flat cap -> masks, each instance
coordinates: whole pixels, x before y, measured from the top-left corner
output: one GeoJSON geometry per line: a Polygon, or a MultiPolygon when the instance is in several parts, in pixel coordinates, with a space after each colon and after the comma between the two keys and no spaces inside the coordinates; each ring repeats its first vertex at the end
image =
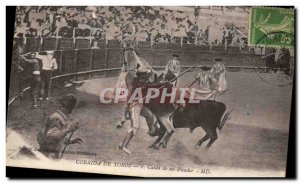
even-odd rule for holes
{"type": "Polygon", "coordinates": [[[74,108],[77,102],[77,101],[76,97],[72,94],[68,93],[70,94],[66,94],[62,96],[59,100],[60,104],[65,107],[70,108],[74,108]]]}
{"type": "Polygon", "coordinates": [[[223,61],[222,58],[215,58],[214,61],[219,62],[217,61],[222,62],[223,61]]]}

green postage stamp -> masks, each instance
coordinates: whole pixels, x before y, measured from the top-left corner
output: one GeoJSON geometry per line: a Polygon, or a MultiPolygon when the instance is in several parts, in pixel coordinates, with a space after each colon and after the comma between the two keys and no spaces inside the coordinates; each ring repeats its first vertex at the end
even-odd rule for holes
{"type": "Polygon", "coordinates": [[[267,7],[252,7],[251,10],[249,28],[249,35],[250,45],[254,45],[272,47],[294,47],[294,9],[273,8],[267,7]]]}

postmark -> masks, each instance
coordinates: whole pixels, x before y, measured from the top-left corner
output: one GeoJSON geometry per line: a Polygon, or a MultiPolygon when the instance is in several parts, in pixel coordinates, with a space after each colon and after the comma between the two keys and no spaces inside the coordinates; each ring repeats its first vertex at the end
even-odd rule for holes
{"type": "Polygon", "coordinates": [[[250,16],[249,21],[249,41],[250,45],[255,46],[264,46],[268,45],[270,47],[283,47],[294,48],[294,36],[295,38],[294,31],[294,9],[275,8],[265,7],[252,7],[250,16]]]}

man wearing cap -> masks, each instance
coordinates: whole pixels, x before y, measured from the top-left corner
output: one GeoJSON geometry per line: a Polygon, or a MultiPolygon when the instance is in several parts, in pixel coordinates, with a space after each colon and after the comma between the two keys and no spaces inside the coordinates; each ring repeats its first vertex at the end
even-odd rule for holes
{"type": "Polygon", "coordinates": [[[211,72],[211,71],[210,67],[204,66],[202,66],[199,72],[194,79],[194,80],[188,87],[188,88],[193,86],[197,81],[198,85],[198,86],[192,88],[196,88],[192,96],[191,90],[189,89],[187,94],[186,96],[187,98],[191,97],[196,100],[208,100],[215,96],[217,91],[217,80],[215,80],[211,72]]]}
{"type": "Polygon", "coordinates": [[[178,76],[181,70],[180,62],[180,58],[179,55],[175,54],[173,54],[171,59],[168,62],[167,67],[166,65],[165,76],[165,81],[169,81],[173,79],[178,76]]]}
{"type": "MultiPolygon", "coordinates": [[[[131,154],[131,152],[127,147],[130,142],[132,139],[138,132],[140,128],[140,115],[145,116],[147,124],[149,128],[149,133],[150,135],[154,134],[156,129],[154,125],[154,123],[150,123],[153,121],[153,115],[148,114],[152,112],[144,108],[141,104],[137,104],[134,108],[130,109],[128,108],[132,105],[128,105],[125,112],[122,116],[122,120],[120,124],[117,125],[117,128],[121,128],[124,124],[126,122],[127,114],[129,114],[128,118],[131,122],[131,125],[124,138],[122,142],[120,143],[119,148],[123,151],[128,154],[131,154]],[[152,117],[152,118],[147,119],[148,116],[152,117]],[[136,113],[137,114],[139,115],[135,117],[136,113]]],[[[137,53],[133,52],[134,57],[137,63],[136,73],[136,77],[132,80],[137,84],[137,87],[145,86],[146,83],[152,82],[155,80],[151,80],[150,76],[152,72],[155,72],[150,65],[145,59],[138,57],[137,53]]]]}
{"type": "Polygon", "coordinates": [[[49,158],[56,159],[60,159],[65,150],[67,145],[74,144],[79,143],[77,144],[82,144],[82,139],[79,138],[71,139],[71,135],[67,138],[66,136],[70,133],[72,133],[78,129],[79,125],[78,123],[71,119],[69,117],[75,107],[77,100],[75,96],[71,94],[65,94],[59,101],[60,105],[61,105],[59,109],[55,112],[49,116],[41,130],[39,132],[37,138],[38,143],[40,147],[39,151],[49,158]]]}
{"type": "Polygon", "coordinates": [[[30,86],[30,95],[32,102],[32,109],[36,109],[37,107],[37,98],[38,88],[40,84],[41,80],[40,73],[40,65],[39,61],[35,58],[35,53],[30,52],[28,53],[20,56],[25,64],[29,66],[27,67],[30,73],[30,76],[24,81],[24,80],[19,82],[25,82],[28,81],[30,86]]]}
{"type": "Polygon", "coordinates": [[[58,68],[56,60],[54,57],[54,51],[47,51],[47,55],[45,55],[37,54],[36,57],[42,61],[41,78],[41,85],[40,96],[39,100],[44,100],[42,99],[49,100],[49,91],[51,86],[50,85],[50,81],[52,76],[52,72],[58,68]]]}
{"type": "Polygon", "coordinates": [[[194,82],[198,81],[198,84],[200,88],[209,88],[210,90],[211,86],[210,88],[210,83],[209,81],[211,73],[211,69],[209,67],[205,66],[203,66],[202,68],[201,66],[199,73],[197,74],[193,83],[196,83],[194,82]]]}
{"type": "Polygon", "coordinates": [[[226,67],[224,63],[222,63],[222,58],[216,58],[214,59],[215,63],[212,68],[211,71],[211,73],[213,77],[217,82],[217,90],[220,92],[224,92],[228,89],[227,87],[226,74],[226,67]]]}

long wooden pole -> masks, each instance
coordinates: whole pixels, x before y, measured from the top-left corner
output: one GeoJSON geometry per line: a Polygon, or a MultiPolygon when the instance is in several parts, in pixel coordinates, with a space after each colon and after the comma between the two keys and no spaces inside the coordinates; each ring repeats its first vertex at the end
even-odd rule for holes
{"type": "Polygon", "coordinates": [[[68,139],[66,144],[65,145],[60,157],[60,160],[62,158],[67,147],[68,146],[71,139],[71,137],[72,137],[74,132],[71,132],[71,133],[68,139]]]}

